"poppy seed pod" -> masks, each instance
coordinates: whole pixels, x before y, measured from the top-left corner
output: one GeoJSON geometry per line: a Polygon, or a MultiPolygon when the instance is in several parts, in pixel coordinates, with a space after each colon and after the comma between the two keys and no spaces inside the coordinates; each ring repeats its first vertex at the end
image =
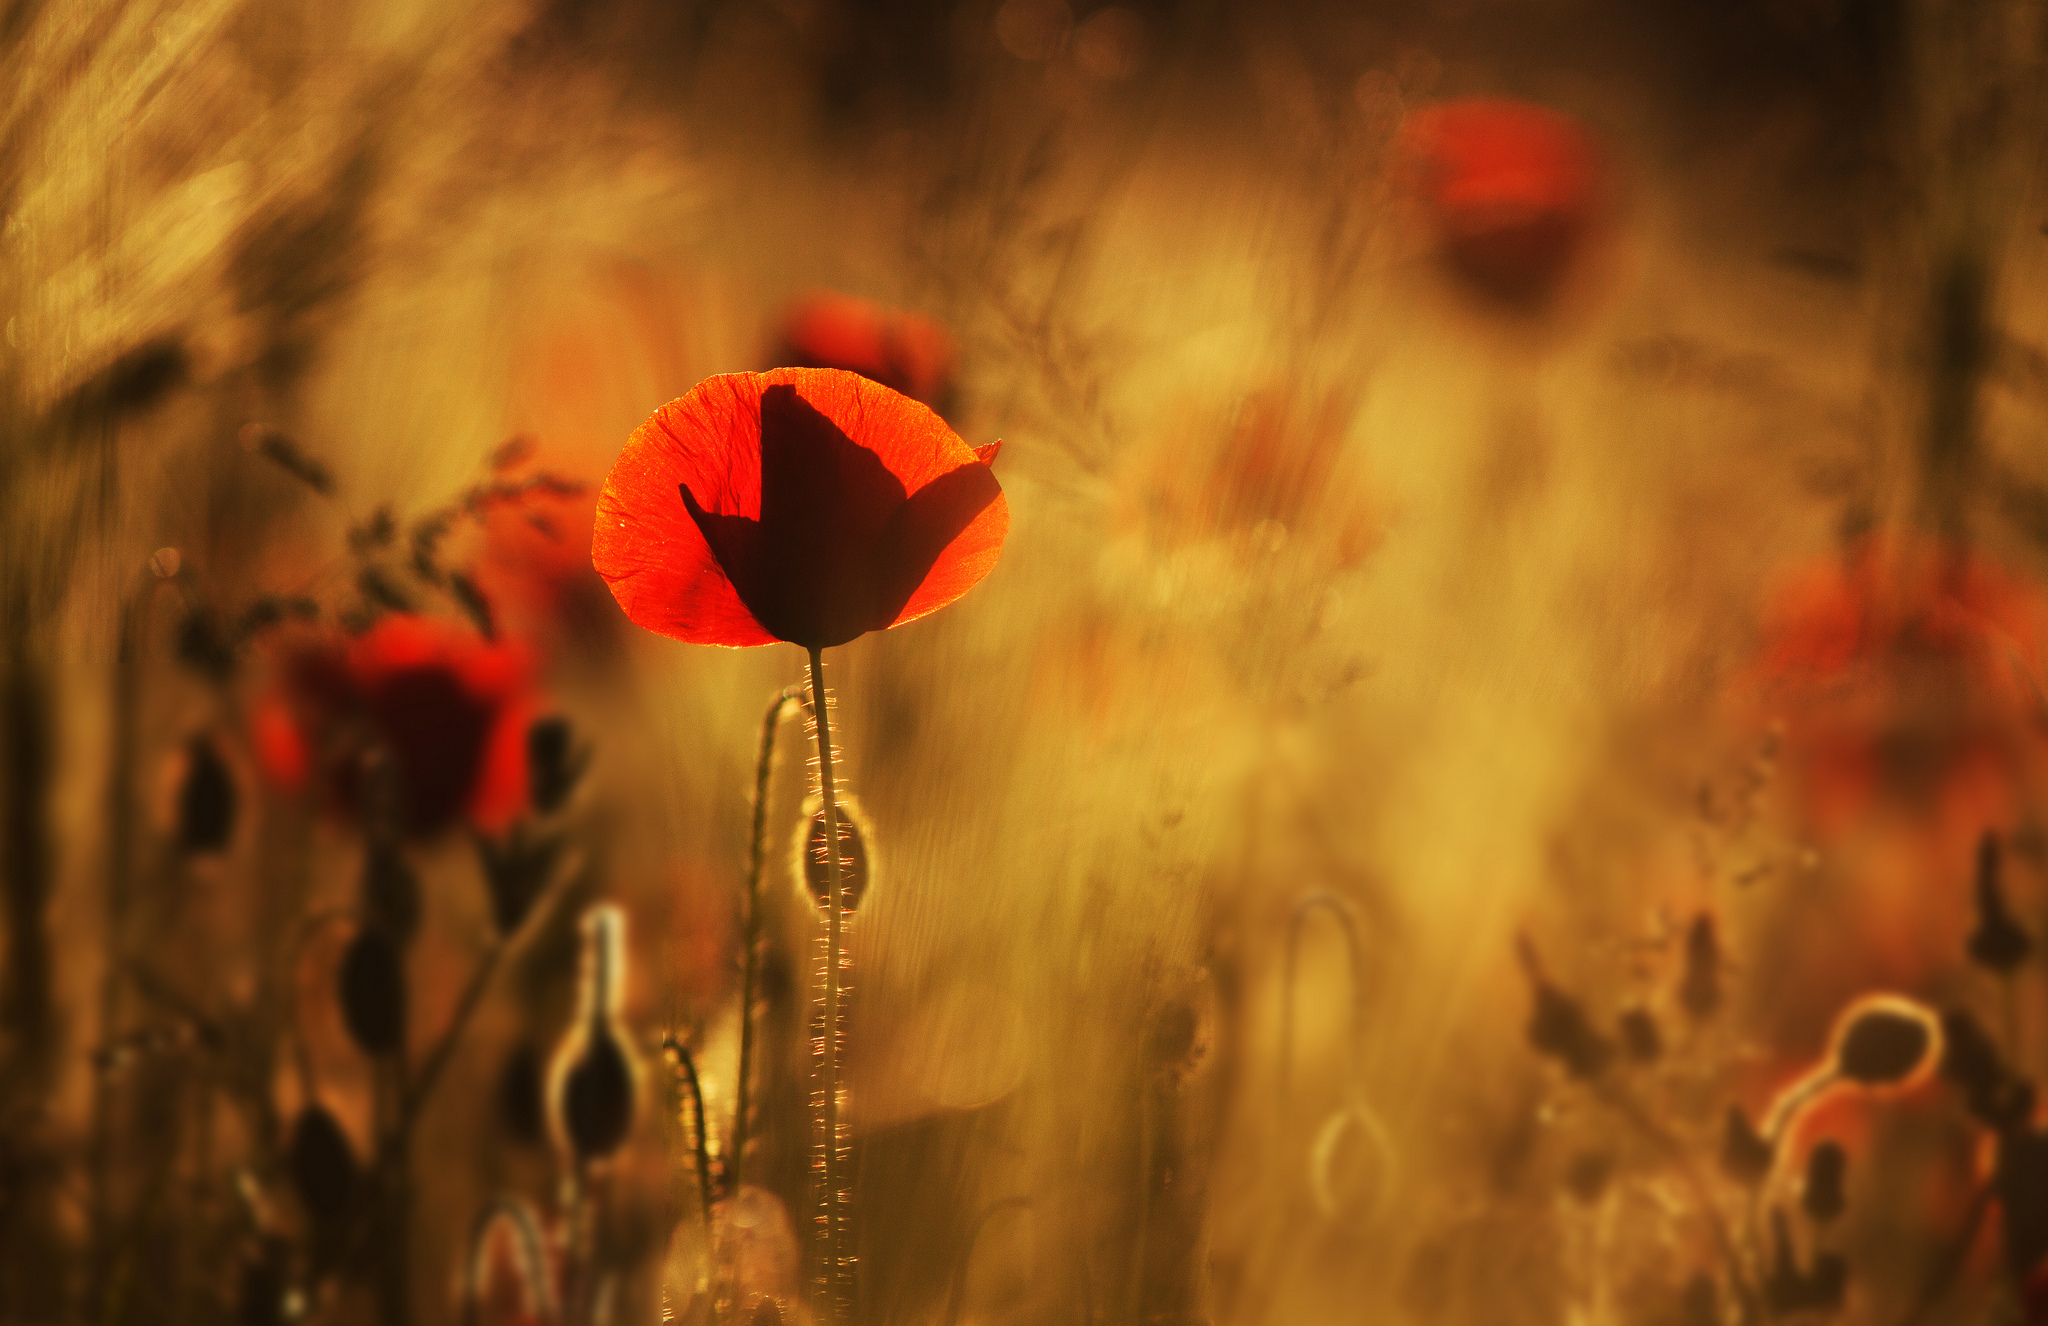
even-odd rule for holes
{"type": "Polygon", "coordinates": [[[1832,1056],[1835,1071],[1844,1079],[1865,1087],[1889,1087],[1909,1084],[1925,1075],[1940,1058],[1939,1024],[1925,1008],[1902,998],[1873,995],[1852,1005],[1839,1025],[1832,1056]]]}
{"type": "Polygon", "coordinates": [[[403,1047],[406,1019],[406,987],[402,956],[395,942],[382,930],[371,926],[358,933],[345,952],[338,973],[338,998],[345,1025],[352,1039],[365,1053],[375,1056],[395,1054],[403,1047]]]}
{"type": "MultiPolygon", "coordinates": [[[[843,913],[850,915],[858,909],[867,895],[873,867],[869,849],[870,827],[852,798],[842,793],[837,797],[840,874],[840,900],[843,913]]],[[[824,811],[816,797],[806,801],[807,813],[798,843],[798,869],[806,892],[821,914],[829,910],[831,899],[830,861],[824,811]]]]}
{"type": "Polygon", "coordinates": [[[210,736],[203,734],[192,737],[187,745],[185,770],[177,789],[175,838],[180,849],[189,853],[209,853],[223,851],[232,836],[240,795],[231,773],[210,736]]]}
{"type": "Polygon", "coordinates": [[[616,1004],[624,983],[623,914],[613,905],[593,907],[584,917],[584,973],[580,1021],[557,1055],[550,1096],[560,1137],[580,1164],[603,1159],[617,1150],[631,1130],[637,1086],[636,1068],[614,1023],[616,1004]]]}
{"type": "Polygon", "coordinates": [[[360,1179],[358,1165],[347,1136],[332,1114],[316,1102],[302,1109],[293,1124],[287,1146],[286,1167],[296,1196],[315,1224],[332,1227],[347,1219],[358,1199],[360,1179]]]}

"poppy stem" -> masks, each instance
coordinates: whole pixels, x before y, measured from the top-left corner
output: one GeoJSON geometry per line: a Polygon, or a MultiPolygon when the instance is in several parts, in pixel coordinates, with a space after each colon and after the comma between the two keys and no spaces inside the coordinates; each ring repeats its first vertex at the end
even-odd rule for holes
{"type": "Polygon", "coordinates": [[[793,686],[781,690],[771,702],[763,722],[756,772],[752,848],[743,922],[743,959],[739,1063],[737,1073],[735,1114],[723,1185],[724,1196],[736,1200],[742,1187],[747,1144],[750,1132],[751,1076],[754,1045],[754,1008],[760,961],[760,888],[765,866],[767,847],[767,806],[778,728],[787,708],[802,699],[802,688],[793,686]]]}
{"type": "Polygon", "coordinates": [[[823,1115],[822,1200],[825,1302],[821,1306],[827,1323],[842,1320],[846,1261],[840,1244],[843,1207],[840,1118],[841,1095],[840,1044],[840,958],[843,916],[842,873],[828,700],[824,686],[822,647],[809,649],[810,683],[820,769],[820,787],[825,824],[829,893],[823,1040],[823,1115]]]}

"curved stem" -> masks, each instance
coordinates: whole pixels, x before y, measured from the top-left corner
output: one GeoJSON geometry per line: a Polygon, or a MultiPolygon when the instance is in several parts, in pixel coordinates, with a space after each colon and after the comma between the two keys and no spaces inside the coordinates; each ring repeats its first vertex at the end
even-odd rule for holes
{"type": "Polygon", "coordinates": [[[843,922],[842,885],[835,779],[829,723],[829,706],[823,679],[822,647],[809,649],[810,685],[815,720],[828,867],[829,897],[823,1041],[824,1077],[823,1236],[826,1259],[824,1316],[829,1323],[840,1320],[845,1265],[840,1241],[843,1200],[840,1152],[839,969],[843,922]]]}
{"type": "Polygon", "coordinates": [[[694,1113],[693,1138],[703,1217],[707,1228],[711,1221],[714,1194],[707,1139],[708,1122],[700,1080],[688,1049],[669,1037],[665,1044],[675,1055],[683,1076],[683,1082],[689,1093],[694,1113]]]}
{"type": "Polygon", "coordinates": [[[773,769],[776,736],[785,710],[802,699],[802,687],[790,686],[775,694],[763,721],[755,781],[752,850],[743,917],[743,965],[740,1001],[740,1044],[736,1086],[735,1114],[723,1184],[724,1196],[736,1199],[741,1189],[750,1127],[751,1073],[754,1045],[754,1002],[758,979],[761,924],[760,892],[767,851],[767,801],[773,769]]]}
{"type": "Polygon", "coordinates": [[[1347,1058],[1349,1073],[1348,1089],[1356,1089],[1361,1069],[1364,1022],[1362,990],[1363,955],[1355,911],[1349,901],[1329,890],[1317,889],[1302,896],[1295,905],[1290,916],[1283,981],[1283,1007],[1279,1082],[1283,1107],[1291,1089],[1291,1075],[1295,993],[1300,937],[1307,918],[1316,910],[1326,910],[1337,920],[1345,938],[1351,999],[1351,1030],[1347,1058]]]}

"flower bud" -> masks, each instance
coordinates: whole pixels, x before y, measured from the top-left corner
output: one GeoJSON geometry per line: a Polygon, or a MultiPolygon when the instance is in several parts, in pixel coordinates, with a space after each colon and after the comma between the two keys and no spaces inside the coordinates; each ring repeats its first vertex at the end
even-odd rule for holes
{"type": "MultiPolygon", "coordinates": [[[[840,871],[840,901],[843,914],[852,914],[864,902],[870,879],[869,828],[852,798],[840,796],[837,806],[840,871]]],[[[798,869],[814,905],[823,913],[829,911],[831,896],[830,862],[824,810],[816,797],[806,801],[807,814],[798,851],[798,869]]]]}
{"type": "Polygon", "coordinates": [[[601,1159],[616,1151],[631,1131],[637,1082],[633,1063],[614,1023],[615,1009],[625,981],[624,916],[614,905],[593,906],[584,918],[584,977],[580,1021],[557,1055],[552,1094],[559,1133],[579,1164],[601,1159]]]}
{"type": "Polygon", "coordinates": [[[1853,1005],[1836,1038],[1833,1057],[1835,1070],[1841,1077],[1864,1087],[1887,1087],[1907,1083],[1928,1071],[1938,1059],[1939,1033],[1935,1020],[1925,1009],[1907,1000],[1877,995],[1853,1005]]]}
{"type": "Polygon", "coordinates": [[[1976,879],[1977,925],[1966,940],[1966,951],[1972,962],[1999,974],[2010,974],[2026,960],[2032,948],[2031,938],[2012,915],[2002,888],[2000,843],[1996,834],[1987,831],[1980,841],[1976,879]]]}
{"type": "Polygon", "coordinates": [[[338,996],[344,1023],[352,1039],[366,1053],[374,1056],[398,1053],[404,1043],[406,1016],[406,987],[401,954],[393,940],[378,927],[366,927],[352,940],[342,959],[338,982],[338,996]]]}

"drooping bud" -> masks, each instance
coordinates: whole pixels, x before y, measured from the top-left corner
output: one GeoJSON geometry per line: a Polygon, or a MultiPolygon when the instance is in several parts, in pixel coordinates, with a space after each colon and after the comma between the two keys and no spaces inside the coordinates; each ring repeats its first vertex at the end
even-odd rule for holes
{"type": "Polygon", "coordinates": [[[1826,1139],[1810,1150],[1802,1196],[1802,1207],[1808,1216],[1818,1224],[1826,1224],[1839,1217],[1846,1207],[1845,1185],[1846,1171],[1846,1155],[1839,1143],[1826,1139]]]}
{"type": "Polygon", "coordinates": [[[211,853],[223,850],[230,842],[237,814],[239,794],[232,775],[210,736],[203,734],[193,736],[187,744],[185,767],[177,792],[175,839],[180,849],[189,853],[211,853]]]}
{"type": "Polygon", "coordinates": [[[406,1023],[406,985],[401,952],[385,931],[373,926],[360,931],[345,951],[339,971],[338,996],[344,1023],[352,1039],[365,1053],[375,1056],[395,1054],[403,1047],[406,1023]]]}
{"type": "Polygon", "coordinates": [[[1939,1059],[1939,1026],[1931,1012],[1911,1001],[1892,996],[1870,996],[1851,1006],[1840,1023],[1833,1050],[1834,1069],[1842,1078],[1868,1088],[1899,1086],[1925,1075],[1939,1059]]]}
{"type": "Polygon", "coordinates": [[[625,978],[624,913],[608,904],[594,907],[584,916],[584,972],[581,1016],[557,1057],[551,1094],[558,1132],[579,1164],[603,1159],[617,1150],[631,1130],[638,1082],[634,1065],[613,1019],[625,978]]]}
{"type": "Polygon", "coordinates": [[[1980,841],[1975,882],[1977,925],[1966,940],[1966,953],[1976,964],[2003,975],[2009,974],[2022,964],[2031,952],[2032,940],[2011,913],[2002,886],[2000,840],[1994,832],[1987,831],[1980,841]]]}
{"type": "MultiPolygon", "coordinates": [[[[837,802],[837,822],[839,843],[841,911],[846,915],[855,912],[866,899],[872,868],[869,850],[870,830],[855,801],[842,793],[837,802]]],[[[823,913],[829,909],[831,893],[829,848],[823,806],[814,798],[806,802],[807,813],[798,849],[798,865],[801,877],[814,905],[823,913]]]]}

